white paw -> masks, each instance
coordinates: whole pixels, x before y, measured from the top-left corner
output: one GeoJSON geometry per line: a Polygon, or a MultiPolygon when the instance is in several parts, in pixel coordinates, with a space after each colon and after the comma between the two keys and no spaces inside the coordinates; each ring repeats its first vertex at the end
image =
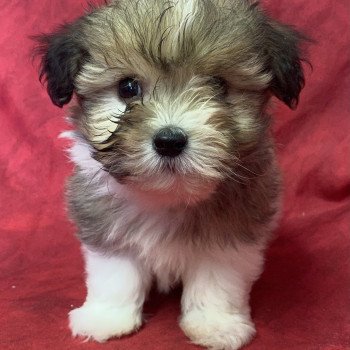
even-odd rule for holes
{"type": "Polygon", "coordinates": [[[103,342],[112,337],[119,337],[130,333],[139,328],[142,323],[142,317],[140,312],[135,305],[119,307],[110,304],[98,303],[85,303],[82,307],[72,310],[69,314],[69,325],[72,332],[73,336],[80,336],[95,340],[99,342],[103,342]]]}
{"type": "Polygon", "coordinates": [[[180,321],[180,325],[185,334],[191,339],[193,343],[206,347],[213,350],[236,350],[240,348],[251,340],[255,334],[255,328],[249,316],[239,314],[221,313],[216,310],[205,309],[203,310],[195,309],[183,315],[180,321]]]}

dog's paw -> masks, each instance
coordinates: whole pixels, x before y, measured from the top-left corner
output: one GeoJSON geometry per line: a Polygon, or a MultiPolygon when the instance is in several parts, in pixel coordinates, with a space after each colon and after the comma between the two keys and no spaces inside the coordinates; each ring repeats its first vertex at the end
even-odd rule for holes
{"type": "Polygon", "coordinates": [[[255,327],[249,317],[241,314],[220,313],[214,310],[201,310],[195,309],[183,315],[180,321],[180,325],[185,334],[189,337],[194,344],[200,345],[212,350],[236,350],[249,343],[255,334],[255,327]]]}
{"type": "Polygon", "coordinates": [[[142,323],[142,319],[141,312],[134,306],[117,307],[109,304],[97,303],[85,303],[82,307],[72,310],[69,314],[69,325],[73,336],[80,336],[95,340],[99,342],[103,342],[112,337],[119,337],[130,333],[138,329],[142,323]]]}

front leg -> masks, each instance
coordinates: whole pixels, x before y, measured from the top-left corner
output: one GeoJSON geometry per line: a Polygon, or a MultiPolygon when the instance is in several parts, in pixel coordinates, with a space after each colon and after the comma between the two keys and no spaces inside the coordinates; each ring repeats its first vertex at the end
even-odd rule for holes
{"type": "Polygon", "coordinates": [[[84,252],[86,264],[87,282],[87,297],[85,303],[81,307],[71,311],[69,315],[70,323],[70,328],[74,336],[83,336],[101,342],[115,336],[119,337],[138,329],[142,323],[142,306],[151,281],[150,274],[144,270],[134,257],[129,253],[122,254],[111,256],[106,256],[85,247],[84,252]]]}
{"type": "Polygon", "coordinates": [[[237,247],[209,253],[200,257],[189,266],[184,277],[184,289],[182,299],[182,314],[180,325],[186,335],[196,344],[218,350],[235,350],[248,343],[255,334],[255,328],[250,316],[249,295],[253,281],[257,279],[261,272],[263,261],[262,247],[237,245],[237,247]]]}

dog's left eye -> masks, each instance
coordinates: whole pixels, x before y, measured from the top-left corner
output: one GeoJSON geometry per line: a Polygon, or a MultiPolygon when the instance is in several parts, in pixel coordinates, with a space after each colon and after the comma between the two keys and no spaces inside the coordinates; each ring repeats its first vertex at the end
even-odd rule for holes
{"type": "Polygon", "coordinates": [[[228,85],[228,83],[224,78],[215,76],[211,78],[211,81],[214,86],[218,91],[219,89],[219,94],[222,98],[223,97],[227,96],[229,88],[228,85]]]}
{"type": "Polygon", "coordinates": [[[142,93],[142,91],[141,87],[139,83],[136,79],[129,77],[128,77],[119,81],[118,88],[118,93],[121,98],[126,99],[131,99],[137,97],[141,97],[142,93]]]}

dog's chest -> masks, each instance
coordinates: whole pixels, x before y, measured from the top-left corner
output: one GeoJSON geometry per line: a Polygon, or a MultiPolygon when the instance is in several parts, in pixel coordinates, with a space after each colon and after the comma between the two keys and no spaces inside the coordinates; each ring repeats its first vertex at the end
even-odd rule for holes
{"type": "Polygon", "coordinates": [[[193,253],[190,245],[180,237],[177,237],[183,228],[183,214],[178,212],[166,211],[153,212],[145,211],[140,211],[137,207],[129,206],[115,215],[113,227],[109,237],[117,244],[118,248],[130,248],[137,254],[142,263],[146,265],[149,269],[157,278],[160,290],[166,290],[179,279],[193,253]]]}

